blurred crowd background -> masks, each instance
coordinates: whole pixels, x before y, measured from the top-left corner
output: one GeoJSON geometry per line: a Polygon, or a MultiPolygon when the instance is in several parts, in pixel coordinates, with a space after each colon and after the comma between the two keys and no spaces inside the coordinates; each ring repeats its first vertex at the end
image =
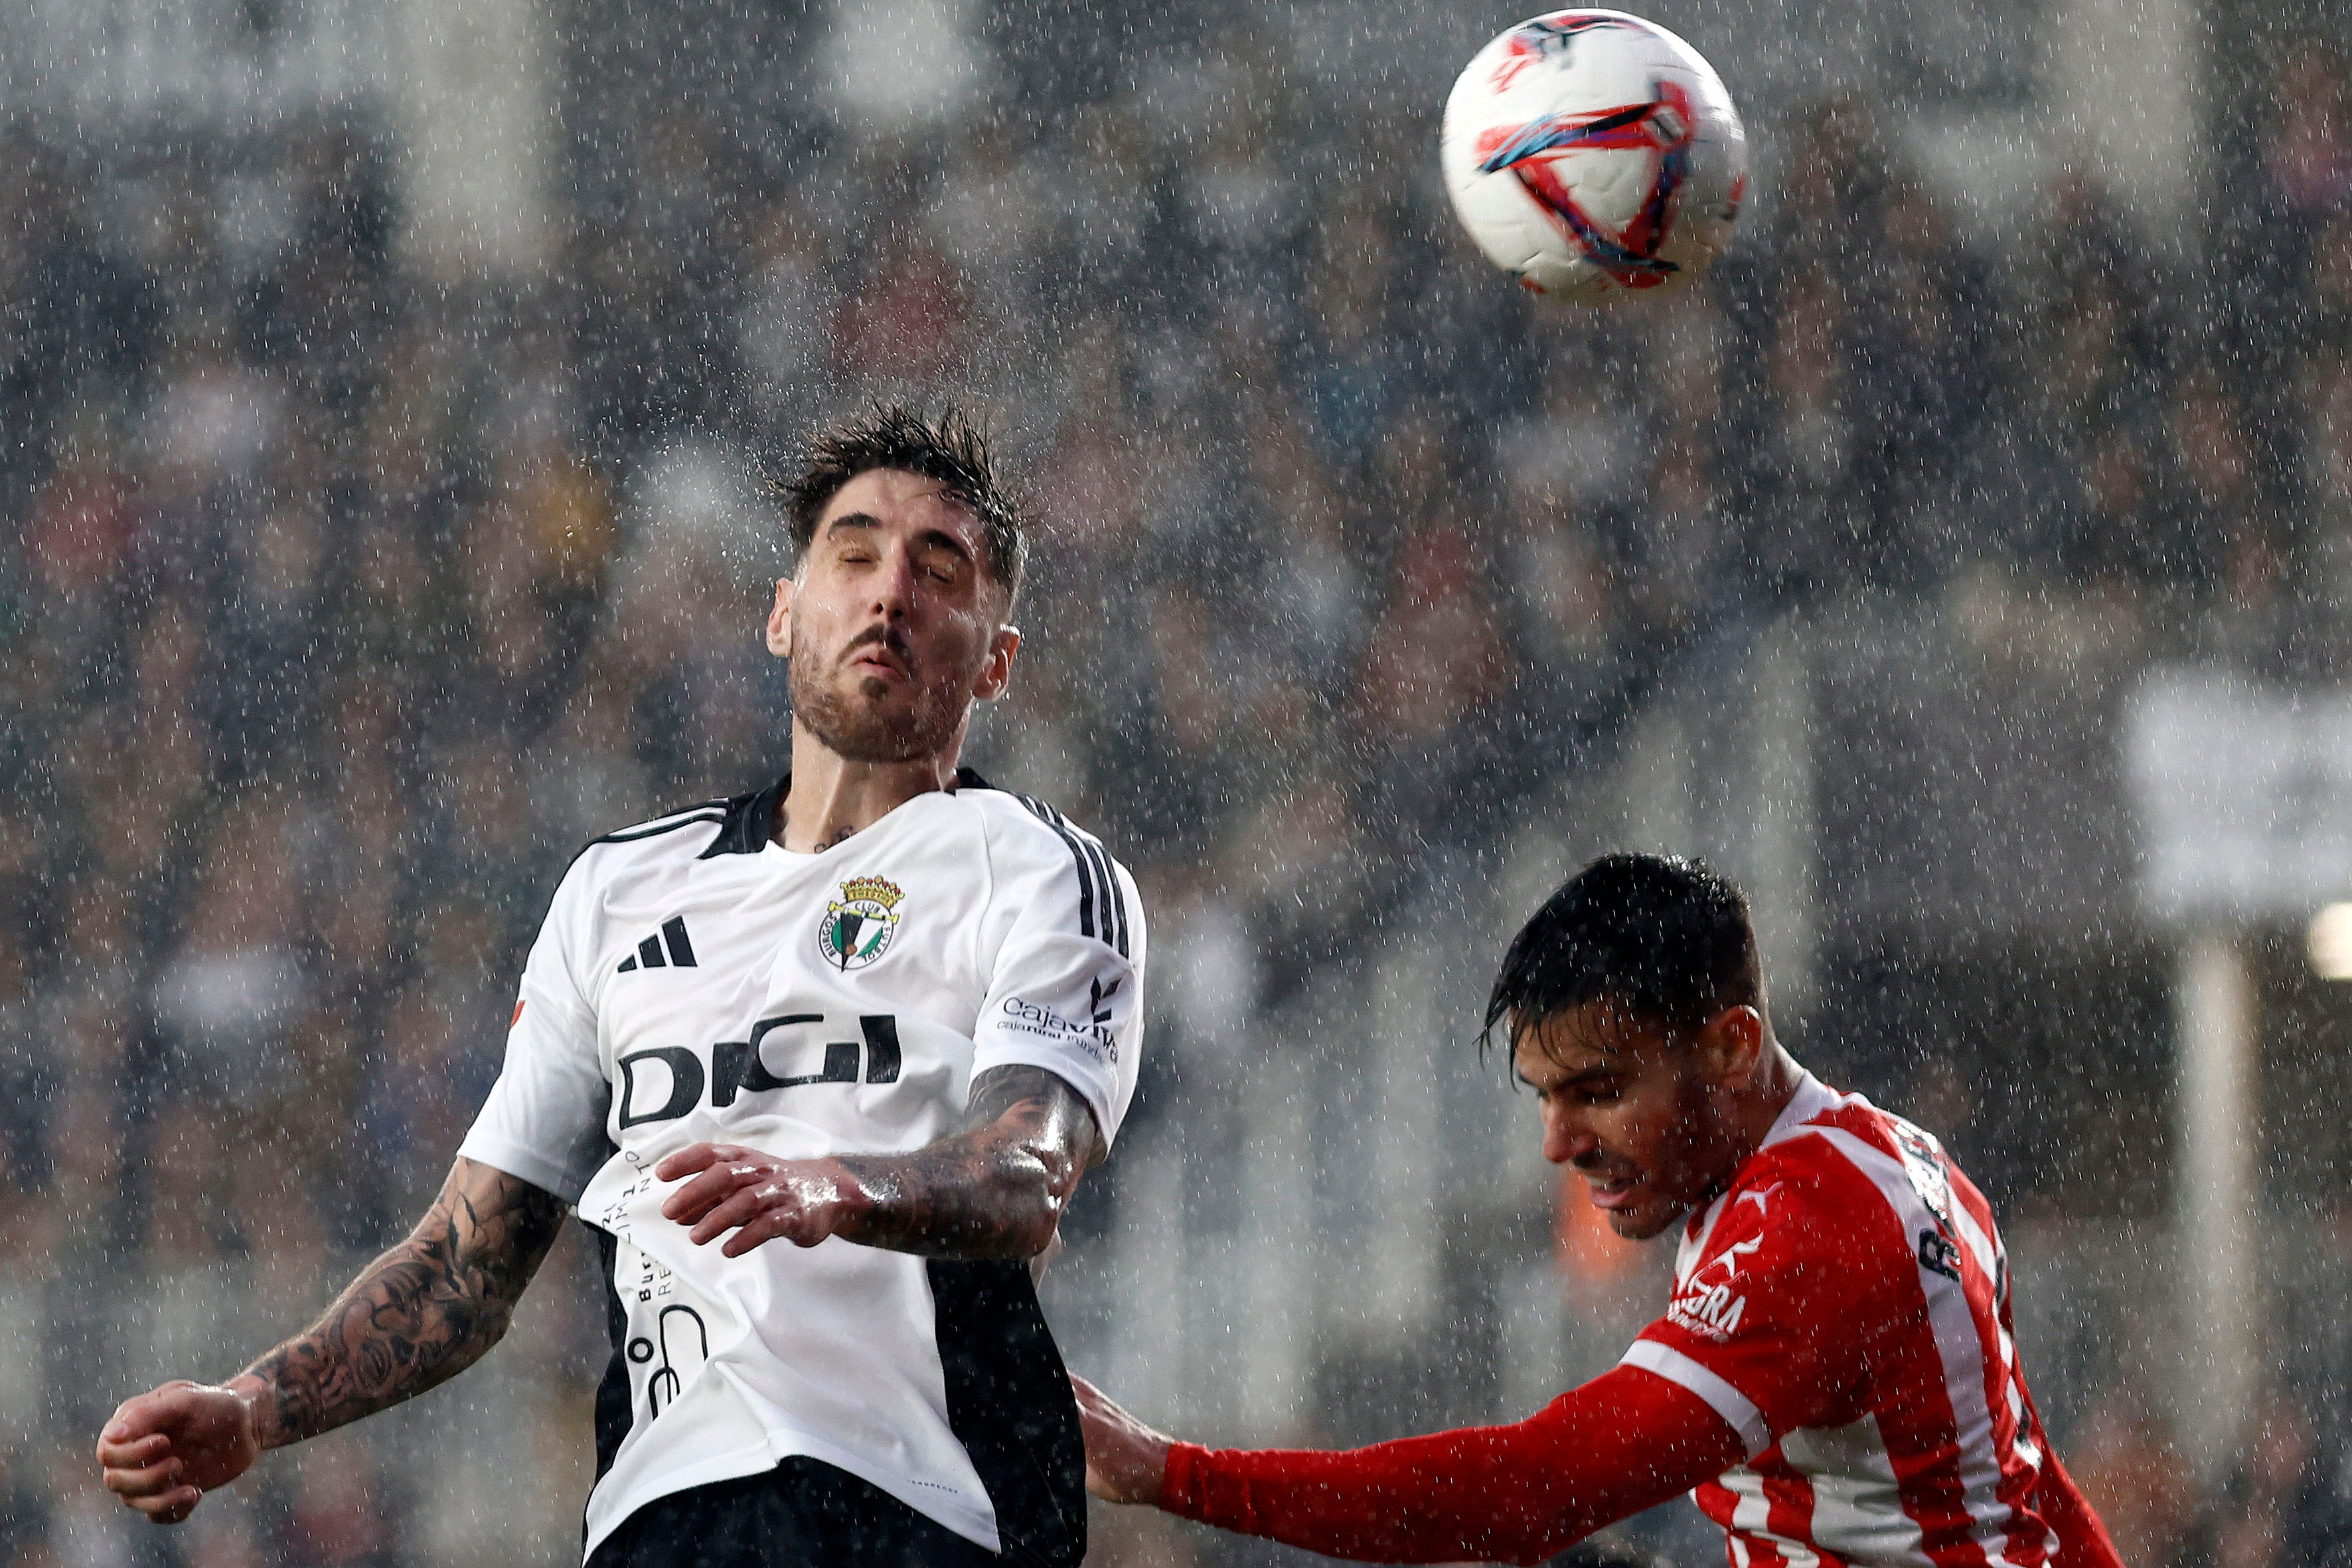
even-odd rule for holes
{"type": "MultiPolygon", "coordinates": [[[[758,479],[810,424],[877,395],[959,399],[988,417],[1034,503],[1037,556],[1016,688],[982,723],[973,763],[1096,829],[1137,872],[1156,925],[1146,1083],[1118,1158],[1090,1183],[1048,1296],[1071,1358],[1157,1419],[1218,1440],[1336,1442],[1523,1412],[1602,1363],[1655,1307],[1664,1261],[1601,1236],[1533,1156],[1533,1116],[1474,1047],[1475,1003],[1507,931],[1583,856],[1620,845],[1706,850],[1754,887],[1791,1048],[1945,1136],[2000,1206],[2018,1260],[2022,1351],[2053,1433],[2137,1566],[2352,1563],[2352,1346],[2336,1312],[2352,1249],[2344,1155],[2347,1014],[2278,931],[2251,937],[2272,1039],[2263,1199],[2274,1219],[2265,1386],[2245,1433],[2204,1434],[2174,1397],[2172,1170],[2168,939],[2134,914],[2113,715],[2140,671],[2184,661],[2308,686],[2352,679],[2352,98],[2326,8],[2222,51],[2190,193],[2166,208],[2038,134],[1924,143],[1919,122],[2038,126],[2048,88],[1995,27],[1937,56],[1887,6],[1838,56],[1764,71],[1709,8],[1659,9],[1719,66],[1751,118],[1759,192],[1730,254],[1689,294],[1608,314],[1541,310],[1460,239],[1435,179],[1435,108],[1454,68],[1513,7],[1447,18],[1179,4],[1135,19],[1074,4],[544,8],[549,237],[530,267],[452,265],[415,242],[413,132],[370,89],[362,12],[247,2],[119,11],[100,56],[0,107],[0,1562],[20,1568],[562,1563],[588,1482],[589,1394],[605,1355],[590,1250],[568,1239],[490,1362],[420,1405],[268,1463],[176,1533],[147,1530],[97,1490],[88,1448],[113,1403],[166,1374],[223,1379],[298,1322],[427,1202],[496,1068],[514,976],[556,876],[583,839],[675,805],[757,787],[785,760],[784,682],[755,636],[783,535],[758,479]],[[343,71],[292,72],[295,44],[341,39],[343,71]]],[[[1297,1555],[1105,1516],[1098,1561],[1270,1564],[1297,1555]]],[[[88,36],[46,3],[0,30],[19,62],[88,36]]],[[[1639,1529],[1685,1563],[1721,1551],[1681,1504],[1639,1529]]]]}

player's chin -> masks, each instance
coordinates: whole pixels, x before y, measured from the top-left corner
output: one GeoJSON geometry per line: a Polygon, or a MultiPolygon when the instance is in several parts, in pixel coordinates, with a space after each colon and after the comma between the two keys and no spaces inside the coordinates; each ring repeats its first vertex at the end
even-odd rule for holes
{"type": "Polygon", "coordinates": [[[1654,1194],[1645,1194],[1642,1198],[1622,1207],[1603,1211],[1613,1233],[1625,1240],[1646,1241],[1664,1234],[1681,1218],[1685,1211],[1683,1205],[1672,1203],[1654,1194]]]}

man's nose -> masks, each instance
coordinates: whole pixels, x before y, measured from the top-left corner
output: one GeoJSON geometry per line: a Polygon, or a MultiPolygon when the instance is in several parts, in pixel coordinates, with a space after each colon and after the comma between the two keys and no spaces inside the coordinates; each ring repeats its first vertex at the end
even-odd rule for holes
{"type": "Polygon", "coordinates": [[[1597,1140],[1568,1110],[1547,1107],[1544,1115],[1544,1155],[1549,1162],[1557,1164],[1572,1163],[1597,1147],[1597,1140]]]}
{"type": "Polygon", "coordinates": [[[893,550],[885,555],[881,571],[876,574],[874,609],[892,619],[902,619],[908,615],[913,602],[915,584],[915,564],[909,555],[901,551],[893,550]]]}

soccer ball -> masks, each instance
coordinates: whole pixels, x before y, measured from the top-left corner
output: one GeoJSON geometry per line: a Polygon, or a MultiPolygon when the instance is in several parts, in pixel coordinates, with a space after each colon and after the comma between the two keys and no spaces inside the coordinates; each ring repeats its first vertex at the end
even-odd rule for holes
{"type": "Polygon", "coordinates": [[[1566,10],[1534,17],[1498,36],[1474,58],[1451,89],[1441,133],[1443,175],[1460,218],[1484,253],[1533,292],[1585,304],[1605,304],[1683,285],[1702,272],[1728,238],[1746,188],[1746,136],[1737,111],[1713,68],[1684,40],[1657,25],[1612,10],[1566,10]]]}

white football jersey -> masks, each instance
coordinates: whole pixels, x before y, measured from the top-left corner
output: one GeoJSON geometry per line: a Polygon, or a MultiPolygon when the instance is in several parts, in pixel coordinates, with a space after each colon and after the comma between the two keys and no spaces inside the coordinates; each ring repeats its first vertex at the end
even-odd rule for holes
{"type": "Polygon", "coordinates": [[[812,1249],[776,1240],[732,1260],[658,1212],[675,1184],[651,1175],[661,1158],[700,1141],[742,1143],[784,1158],[912,1152],[959,1130],[974,1076],[1013,1063],[1053,1071],[1087,1100],[1107,1142],[1116,1134],[1136,1083],[1145,929],[1135,883],[1096,841],[1045,806],[989,787],[967,772],[954,791],[922,795],[822,854],[790,853],[771,837],[786,782],[597,839],[563,878],[526,966],[501,1075],[459,1152],[562,1196],[596,1232],[608,1269],[614,1357],[596,1402],[598,1480],[586,1506],[585,1552],[651,1499],[808,1456],[854,1474],[1011,1562],[1068,1568],[1083,1554],[1085,1503],[1076,1410],[1024,1264],[934,1260],[830,1238],[812,1249]]]}

